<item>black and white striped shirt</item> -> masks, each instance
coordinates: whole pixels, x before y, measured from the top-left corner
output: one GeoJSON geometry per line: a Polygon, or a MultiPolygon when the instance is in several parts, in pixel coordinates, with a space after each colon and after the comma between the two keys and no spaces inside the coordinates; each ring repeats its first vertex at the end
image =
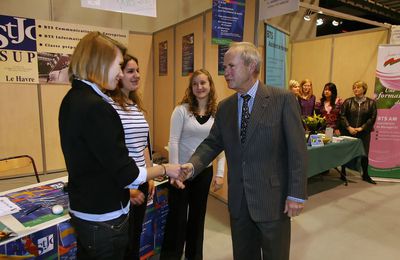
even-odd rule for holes
{"type": "Polygon", "coordinates": [[[142,112],[138,108],[136,104],[132,105],[128,104],[126,108],[127,110],[122,109],[118,104],[112,101],[110,103],[114,108],[117,112],[121,120],[123,127],[125,135],[125,142],[129,152],[129,156],[136,162],[137,166],[142,167],[146,167],[144,152],[145,149],[148,145],[147,141],[149,130],[149,126],[142,112]]]}

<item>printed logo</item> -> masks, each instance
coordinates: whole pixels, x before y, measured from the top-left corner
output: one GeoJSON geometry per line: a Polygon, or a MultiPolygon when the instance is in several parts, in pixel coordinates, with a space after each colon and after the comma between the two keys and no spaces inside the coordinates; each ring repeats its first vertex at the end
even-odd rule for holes
{"type": "Polygon", "coordinates": [[[0,49],[16,50],[31,51],[36,51],[36,35],[35,20],[26,18],[7,16],[0,15],[0,49]]]}
{"type": "Polygon", "coordinates": [[[53,234],[49,234],[51,235],[38,239],[38,247],[39,255],[42,255],[53,250],[54,248],[54,236],[53,234]]]}
{"type": "Polygon", "coordinates": [[[388,66],[389,65],[393,65],[399,62],[400,62],[400,58],[394,59],[396,58],[392,58],[388,59],[388,60],[384,62],[384,67],[388,66]]]}

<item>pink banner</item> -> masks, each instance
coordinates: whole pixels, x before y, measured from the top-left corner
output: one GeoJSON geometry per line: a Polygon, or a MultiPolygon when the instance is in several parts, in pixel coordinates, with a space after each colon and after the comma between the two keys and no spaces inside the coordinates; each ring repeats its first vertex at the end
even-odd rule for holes
{"type": "Polygon", "coordinates": [[[371,168],[370,174],[374,176],[392,178],[400,178],[400,45],[379,45],[377,68],[376,72],[375,93],[375,98],[377,103],[378,115],[374,130],[371,134],[369,161],[371,168]]]}

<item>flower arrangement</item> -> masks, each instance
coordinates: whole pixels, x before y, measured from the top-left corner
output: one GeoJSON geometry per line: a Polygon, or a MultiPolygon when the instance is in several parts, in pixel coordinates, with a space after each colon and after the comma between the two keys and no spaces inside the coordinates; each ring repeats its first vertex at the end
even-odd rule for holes
{"type": "Polygon", "coordinates": [[[326,126],[326,121],[325,117],[318,115],[316,115],[315,112],[313,116],[308,116],[304,118],[303,117],[303,121],[306,126],[308,131],[310,131],[310,133],[315,133],[315,132],[324,130],[326,126]]]}

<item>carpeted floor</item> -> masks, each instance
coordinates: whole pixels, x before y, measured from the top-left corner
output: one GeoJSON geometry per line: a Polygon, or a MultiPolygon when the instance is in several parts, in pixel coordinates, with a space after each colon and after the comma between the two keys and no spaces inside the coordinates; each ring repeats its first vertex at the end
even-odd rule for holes
{"type": "MultiPolygon", "coordinates": [[[[310,196],[303,213],[292,220],[292,229],[291,260],[395,260],[400,259],[400,183],[380,182],[375,186],[362,181],[358,173],[350,172],[348,177],[350,185],[346,186],[338,179],[339,175],[334,169],[327,174],[310,178],[308,188],[310,196]]],[[[204,246],[204,260],[233,260],[230,233],[228,210],[225,203],[209,195],[208,209],[206,219],[204,246]]],[[[34,179],[26,178],[0,181],[0,191],[3,191],[34,183],[34,179]]],[[[41,176],[42,181],[62,176],[66,173],[58,173],[41,176]]],[[[153,260],[158,259],[156,255],[153,260]]]]}

